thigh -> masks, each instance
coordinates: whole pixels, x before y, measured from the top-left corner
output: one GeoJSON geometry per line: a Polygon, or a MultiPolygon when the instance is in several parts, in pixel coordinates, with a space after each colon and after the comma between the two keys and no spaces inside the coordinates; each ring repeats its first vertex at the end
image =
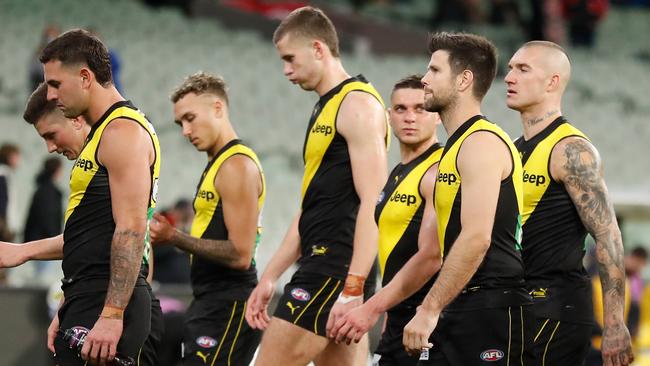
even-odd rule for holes
{"type": "Polygon", "coordinates": [[[368,334],[364,335],[359,343],[352,343],[348,345],[344,343],[338,344],[330,341],[322,352],[314,358],[314,362],[315,366],[363,366],[367,365],[369,353],[368,348],[368,334]]]}
{"type": "Polygon", "coordinates": [[[590,325],[570,323],[546,318],[538,318],[536,321],[537,325],[534,342],[535,365],[546,366],[578,366],[583,365],[589,351],[592,326],[590,325]]]}
{"type": "Polygon", "coordinates": [[[183,344],[183,365],[248,365],[252,359],[261,337],[261,332],[250,328],[244,318],[246,301],[209,300],[195,300],[188,310],[184,327],[183,344]]]}
{"type": "Polygon", "coordinates": [[[264,333],[255,365],[258,366],[275,366],[279,365],[288,366],[302,366],[306,365],[317,357],[327,346],[329,342],[327,338],[317,335],[312,332],[274,316],[264,333]]]}
{"type": "Polygon", "coordinates": [[[143,347],[138,361],[140,366],[159,366],[158,355],[162,351],[161,347],[163,335],[165,333],[163,316],[159,300],[150,293],[152,297],[151,306],[151,329],[143,347]]]}

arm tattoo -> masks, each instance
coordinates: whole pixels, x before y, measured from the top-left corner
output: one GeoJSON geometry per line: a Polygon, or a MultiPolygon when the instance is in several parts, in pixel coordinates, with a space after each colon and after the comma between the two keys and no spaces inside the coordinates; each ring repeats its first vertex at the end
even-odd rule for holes
{"type": "Polygon", "coordinates": [[[177,230],[171,241],[174,245],[183,250],[228,267],[234,267],[240,261],[241,256],[234,244],[231,240],[217,240],[196,238],[177,230]]]}
{"type": "Polygon", "coordinates": [[[596,254],[602,287],[606,321],[623,316],[625,285],[625,279],[623,265],[623,248],[621,236],[615,217],[613,206],[609,199],[606,187],[600,173],[600,163],[598,157],[589,142],[581,139],[567,143],[564,153],[566,160],[564,167],[566,173],[565,184],[581,219],[586,228],[596,241],[596,254]]]}
{"type": "Polygon", "coordinates": [[[105,304],[124,309],[127,305],[129,301],[140,270],[144,246],[145,233],[131,230],[116,230],[113,237],[111,248],[110,280],[105,304]]]}

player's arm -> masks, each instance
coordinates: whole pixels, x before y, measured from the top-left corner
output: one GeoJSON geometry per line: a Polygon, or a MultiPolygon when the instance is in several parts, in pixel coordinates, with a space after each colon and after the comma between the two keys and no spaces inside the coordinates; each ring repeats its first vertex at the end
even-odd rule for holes
{"type": "Polygon", "coordinates": [[[251,264],[259,216],[258,199],[262,190],[261,176],[258,168],[254,161],[243,155],[236,155],[227,159],[220,168],[215,178],[215,188],[219,194],[223,207],[224,220],[228,233],[228,240],[217,240],[197,238],[170,227],[161,231],[159,227],[164,218],[157,214],[156,218],[157,223],[153,223],[152,237],[154,241],[171,244],[183,250],[228,267],[239,270],[247,270],[251,264]]]}
{"type": "Polygon", "coordinates": [[[59,260],[63,258],[63,234],[54,237],[32,241],[22,244],[17,244],[5,242],[0,242],[0,268],[7,268],[19,266],[30,260],[59,260]]]}
{"type": "Polygon", "coordinates": [[[417,291],[440,269],[441,259],[435,212],[433,204],[433,189],[437,172],[437,163],[425,173],[420,186],[420,193],[424,199],[425,206],[418,239],[418,250],[395,275],[388,284],[375,294],[365,303],[359,307],[350,311],[338,321],[331,336],[338,342],[344,339],[349,343],[353,341],[358,342],[361,338],[377,321],[380,315],[406,299],[417,291]]]}
{"type": "Polygon", "coordinates": [[[551,173],[554,179],[562,182],[572,200],[583,223],[596,242],[596,256],[602,287],[604,314],[602,353],[605,364],[626,365],[631,362],[633,358],[629,333],[624,321],[625,287],[625,275],[623,261],[623,243],[612,203],[604,179],[602,162],[597,151],[588,140],[578,137],[569,137],[556,145],[551,156],[551,173]]]}
{"type": "Polygon", "coordinates": [[[249,297],[245,316],[248,323],[253,329],[264,329],[268,326],[270,319],[268,312],[268,306],[273,294],[275,287],[275,281],[301,256],[301,243],[298,229],[298,225],[301,213],[300,211],[294,218],[281,244],[267,265],[256,287],[249,297]]]}
{"type": "Polygon", "coordinates": [[[128,304],[141,267],[145,238],[148,206],[150,199],[151,182],[150,167],[154,159],[154,152],[150,136],[141,126],[130,120],[117,119],[111,122],[104,130],[98,152],[98,159],[108,172],[113,218],[116,225],[111,244],[110,267],[110,278],[104,307],[97,322],[88,334],[81,353],[83,359],[99,363],[114,359],[117,345],[122,333],[124,310],[128,304]]]}
{"type": "Polygon", "coordinates": [[[482,262],[491,242],[491,236],[495,217],[501,182],[512,170],[512,159],[508,148],[499,137],[490,132],[478,131],[466,138],[460,149],[457,161],[458,170],[462,178],[461,203],[461,231],[443,265],[437,279],[414,317],[406,326],[404,332],[404,344],[408,352],[417,354],[424,348],[430,348],[429,337],[436,325],[440,312],[457,296],[470,280],[482,262]]]}

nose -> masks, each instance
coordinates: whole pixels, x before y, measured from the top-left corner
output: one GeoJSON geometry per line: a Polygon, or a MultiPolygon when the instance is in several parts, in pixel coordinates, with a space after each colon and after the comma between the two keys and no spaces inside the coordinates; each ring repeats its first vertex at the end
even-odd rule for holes
{"type": "Polygon", "coordinates": [[[510,70],[506,75],[504,79],[504,80],[507,85],[513,84],[515,82],[513,74],[513,70],[510,70]]]}
{"type": "Polygon", "coordinates": [[[415,122],[416,118],[416,115],[414,110],[410,109],[408,109],[405,114],[404,121],[408,123],[412,123],[415,122]]]}
{"type": "Polygon", "coordinates": [[[425,73],[425,74],[420,81],[421,81],[421,83],[425,86],[423,87],[427,87],[429,85],[427,81],[426,80],[427,77],[429,72],[425,73]]]}
{"type": "Polygon", "coordinates": [[[57,145],[51,141],[46,141],[47,148],[49,153],[52,153],[57,151],[57,145]]]}
{"type": "Polygon", "coordinates": [[[182,133],[185,137],[189,137],[191,133],[191,129],[188,123],[182,123],[182,133]]]}
{"type": "Polygon", "coordinates": [[[57,100],[58,98],[58,96],[55,89],[49,86],[47,88],[47,100],[50,101],[57,100]]]}
{"type": "Polygon", "coordinates": [[[283,72],[285,76],[290,76],[293,72],[293,70],[290,63],[286,62],[285,62],[283,66],[283,72]]]}

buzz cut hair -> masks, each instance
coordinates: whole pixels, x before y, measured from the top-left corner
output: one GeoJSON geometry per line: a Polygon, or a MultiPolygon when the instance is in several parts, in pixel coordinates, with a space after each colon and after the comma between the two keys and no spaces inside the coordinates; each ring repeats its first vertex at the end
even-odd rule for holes
{"type": "Polygon", "coordinates": [[[422,80],[423,76],[419,74],[413,74],[405,77],[399,80],[394,84],[392,92],[401,89],[415,89],[422,90],[424,89],[424,85],[421,80],[422,80]]]}
{"type": "Polygon", "coordinates": [[[222,76],[210,74],[203,72],[198,72],[185,78],[181,85],[174,90],[171,96],[171,100],[174,104],[188,94],[192,93],[197,95],[208,94],[215,95],[221,99],[228,105],[229,102],[227,92],[228,88],[222,76]]]}

